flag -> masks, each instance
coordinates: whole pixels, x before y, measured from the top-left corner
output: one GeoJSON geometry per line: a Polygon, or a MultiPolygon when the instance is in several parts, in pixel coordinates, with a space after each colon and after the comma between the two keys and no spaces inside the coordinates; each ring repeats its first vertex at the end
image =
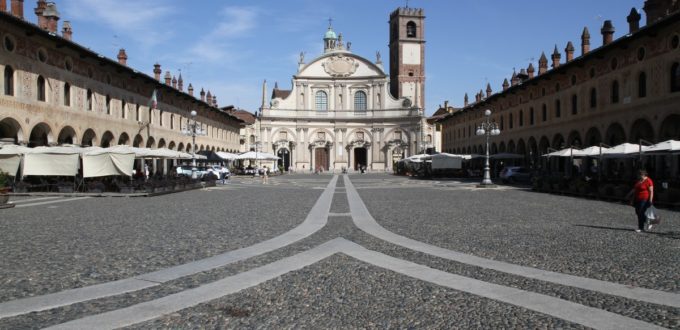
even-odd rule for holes
{"type": "Polygon", "coordinates": [[[158,90],[154,89],[149,103],[150,109],[156,109],[157,107],[157,91],[158,90]]]}

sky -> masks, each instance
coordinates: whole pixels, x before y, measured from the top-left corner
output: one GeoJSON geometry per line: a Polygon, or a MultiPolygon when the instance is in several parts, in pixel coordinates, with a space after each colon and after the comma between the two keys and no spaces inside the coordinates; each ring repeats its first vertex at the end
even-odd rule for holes
{"type": "MultiPolygon", "coordinates": [[[[74,41],[104,56],[115,59],[120,48],[126,48],[129,66],[153,77],[153,63],[160,63],[164,74],[168,70],[174,75],[182,74],[186,87],[191,82],[197,93],[202,88],[215,94],[220,106],[231,105],[253,112],[260,108],[263,80],[268,80],[268,98],[276,81],[281,89],[290,89],[292,77],[296,72],[300,52],[305,52],[307,61],[322,54],[323,47],[322,38],[328,26],[328,19],[332,17],[334,30],[343,34],[344,40],[352,43],[352,52],[374,62],[376,50],[381,52],[385,69],[389,68],[388,29],[389,14],[397,8],[407,6],[407,0],[355,0],[333,1],[307,0],[209,0],[193,1],[161,0],[55,0],[61,15],[60,23],[71,20],[74,41]]],[[[409,0],[408,7],[423,8],[425,12],[426,67],[426,114],[430,115],[447,99],[452,106],[462,106],[465,92],[473,100],[475,94],[489,83],[494,91],[500,90],[504,78],[509,78],[515,68],[519,71],[533,61],[535,68],[542,51],[549,57],[556,45],[562,54],[568,41],[572,41],[580,56],[580,36],[584,26],[590,29],[592,49],[601,46],[600,28],[605,20],[611,20],[616,28],[615,39],[629,33],[626,18],[632,7],[637,7],[645,20],[642,0],[409,0]]],[[[33,11],[35,1],[25,1],[27,20],[36,21],[33,11]]]]}

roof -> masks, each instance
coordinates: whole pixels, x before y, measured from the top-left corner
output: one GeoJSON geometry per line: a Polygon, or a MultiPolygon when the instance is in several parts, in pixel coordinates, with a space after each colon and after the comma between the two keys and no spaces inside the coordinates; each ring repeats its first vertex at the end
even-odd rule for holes
{"type": "Polygon", "coordinates": [[[241,109],[233,109],[233,106],[229,106],[232,108],[228,110],[227,109],[228,107],[223,108],[224,110],[229,112],[232,115],[238,118],[242,121],[247,125],[254,124],[256,120],[256,118],[254,114],[248,111],[241,109]]]}
{"type": "Polygon", "coordinates": [[[479,102],[474,103],[451,113],[437,120],[440,122],[444,121],[451,117],[464,112],[471,111],[477,108],[522,89],[531,84],[535,85],[544,80],[550,80],[555,76],[559,74],[564,74],[570,69],[576,67],[582,67],[588,61],[594,58],[602,58],[604,53],[619,48],[625,48],[624,44],[643,38],[656,35],[656,31],[677,22],[680,18],[680,10],[668,16],[649,25],[642,27],[636,32],[624,35],[608,44],[597,48],[566,63],[562,64],[557,68],[549,70],[545,73],[523,81],[489,97],[479,102]]]}
{"type": "Polygon", "coordinates": [[[272,99],[277,98],[286,99],[292,92],[292,90],[283,90],[274,88],[272,94],[272,99]]]}
{"type": "Polygon", "coordinates": [[[100,66],[104,66],[109,65],[117,72],[121,73],[126,72],[130,74],[133,79],[140,78],[146,82],[151,84],[162,93],[164,92],[168,95],[175,94],[176,96],[188,98],[213,112],[220,113],[228,118],[240,121],[240,119],[222,111],[216,107],[208,103],[177,89],[167,85],[145,74],[95,52],[70,40],[64,38],[54,33],[44,30],[35,24],[13,15],[9,12],[0,11],[0,21],[8,23],[19,27],[25,29],[27,36],[38,35],[54,42],[57,48],[65,47],[79,53],[81,59],[91,59],[95,61],[99,61],[100,66]]]}

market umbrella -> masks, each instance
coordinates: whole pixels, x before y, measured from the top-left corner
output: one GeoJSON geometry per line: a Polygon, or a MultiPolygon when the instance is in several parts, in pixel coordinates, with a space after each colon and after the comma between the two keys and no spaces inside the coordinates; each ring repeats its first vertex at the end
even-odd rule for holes
{"type": "Polygon", "coordinates": [[[636,144],[624,143],[611,148],[610,148],[602,153],[603,157],[608,158],[626,158],[633,157],[641,155],[642,152],[646,151],[649,147],[636,144]]]}
{"type": "Polygon", "coordinates": [[[600,156],[606,151],[610,149],[598,146],[592,146],[581,150],[574,150],[573,152],[573,156],[576,157],[595,157],[600,156]]]}
{"type": "Polygon", "coordinates": [[[645,154],[649,154],[662,155],[669,154],[680,153],[680,141],[674,140],[669,140],[667,141],[661,142],[651,146],[644,151],[645,154]]]}

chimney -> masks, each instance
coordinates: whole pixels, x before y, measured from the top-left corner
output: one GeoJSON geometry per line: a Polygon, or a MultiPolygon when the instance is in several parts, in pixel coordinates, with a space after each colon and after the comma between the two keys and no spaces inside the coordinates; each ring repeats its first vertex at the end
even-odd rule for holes
{"type": "Polygon", "coordinates": [[[542,54],[539,60],[539,67],[538,74],[541,75],[547,72],[548,68],[548,61],[546,56],[544,52],[542,52],[542,54]]]}
{"type": "Polygon", "coordinates": [[[162,72],[161,69],[161,65],[157,63],[155,64],[154,65],[154,71],[153,69],[154,74],[154,78],[158,81],[160,81],[160,77],[162,72]]]}
{"type": "Polygon", "coordinates": [[[5,12],[7,11],[6,0],[0,0],[0,10],[1,12],[5,12]]]}
{"type": "Polygon", "coordinates": [[[189,95],[193,97],[194,95],[194,89],[191,83],[190,83],[188,87],[188,91],[189,95]]]}
{"type": "Polygon", "coordinates": [[[212,95],[210,91],[208,90],[205,101],[206,102],[210,105],[212,105],[212,95]]]}
{"type": "MultiPolygon", "coordinates": [[[[45,10],[47,6],[47,2],[43,0],[39,0],[38,2],[37,0],[37,6],[38,7],[34,8],[34,13],[35,13],[37,17],[38,25],[41,29],[46,30],[48,29],[47,25],[47,21],[45,17],[43,15],[45,10]]],[[[2,1],[4,7],[5,0],[0,0],[1,1],[2,1]]]]}
{"type": "Polygon", "coordinates": [[[490,84],[491,83],[487,83],[486,92],[486,96],[487,98],[491,96],[492,94],[492,90],[490,84]]]}
{"type": "Polygon", "coordinates": [[[24,0],[11,0],[11,14],[21,19],[24,19],[24,0]]]}
{"type": "Polygon", "coordinates": [[[205,102],[206,94],[203,88],[202,88],[200,92],[200,97],[201,101],[205,102]]]}
{"type": "Polygon", "coordinates": [[[182,72],[180,72],[178,80],[178,89],[181,91],[183,91],[183,79],[181,73],[182,72]]]}
{"type": "Polygon", "coordinates": [[[636,9],[637,8],[632,8],[629,15],[628,14],[627,20],[629,24],[629,33],[633,33],[638,31],[640,26],[641,15],[639,13],[636,9]]]}
{"type": "Polygon", "coordinates": [[[566,58],[566,62],[569,62],[573,60],[574,58],[574,53],[575,49],[571,41],[569,41],[565,49],[566,58]]]}
{"type": "Polygon", "coordinates": [[[126,53],[125,49],[121,48],[117,56],[118,62],[122,65],[127,65],[127,61],[128,57],[126,53]]]}
{"type": "Polygon", "coordinates": [[[507,78],[505,78],[503,84],[502,83],[503,91],[506,91],[509,87],[510,86],[508,81],[507,78]]]}
{"type": "Polygon", "coordinates": [[[510,82],[511,82],[511,86],[514,86],[518,84],[519,82],[519,80],[515,71],[513,69],[513,73],[510,82]]]}
{"type": "Polygon", "coordinates": [[[444,109],[448,111],[448,102],[450,101],[446,100],[444,102],[444,109]]]}
{"type": "Polygon", "coordinates": [[[613,41],[613,37],[615,30],[611,20],[606,20],[603,25],[602,30],[601,28],[601,33],[603,37],[603,45],[607,45],[611,43],[613,41]]]}
{"type": "Polygon", "coordinates": [[[551,57],[552,59],[552,68],[554,69],[558,67],[559,67],[560,63],[561,55],[558,50],[556,44],[554,50],[554,51],[551,57]]]}
{"type": "Polygon", "coordinates": [[[530,79],[534,78],[535,74],[535,69],[532,63],[530,63],[527,69],[528,77],[530,79]]]}
{"type": "Polygon", "coordinates": [[[469,104],[469,100],[468,95],[469,94],[465,93],[464,98],[464,107],[467,107],[469,104]]]}
{"type": "Polygon", "coordinates": [[[48,2],[45,9],[43,13],[43,17],[45,18],[46,22],[47,30],[52,33],[56,34],[58,29],[59,13],[57,10],[56,4],[53,2],[48,2]]]}
{"type": "Polygon", "coordinates": [[[72,39],[72,35],[73,33],[71,23],[70,21],[64,21],[62,31],[62,37],[67,40],[71,41],[72,39]]]}
{"type": "Polygon", "coordinates": [[[212,104],[214,107],[218,107],[216,95],[213,96],[213,100],[212,104]]]}
{"type": "Polygon", "coordinates": [[[172,77],[169,71],[166,71],[164,78],[165,82],[166,85],[168,86],[172,85],[171,84],[172,77]]]}
{"type": "Polygon", "coordinates": [[[590,51],[590,36],[589,31],[587,27],[584,27],[581,38],[582,42],[582,51],[581,55],[584,55],[590,51]]]}
{"type": "Polygon", "coordinates": [[[175,76],[173,76],[172,79],[172,87],[175,89],[177,89],[177,80],[175,76]]]}

